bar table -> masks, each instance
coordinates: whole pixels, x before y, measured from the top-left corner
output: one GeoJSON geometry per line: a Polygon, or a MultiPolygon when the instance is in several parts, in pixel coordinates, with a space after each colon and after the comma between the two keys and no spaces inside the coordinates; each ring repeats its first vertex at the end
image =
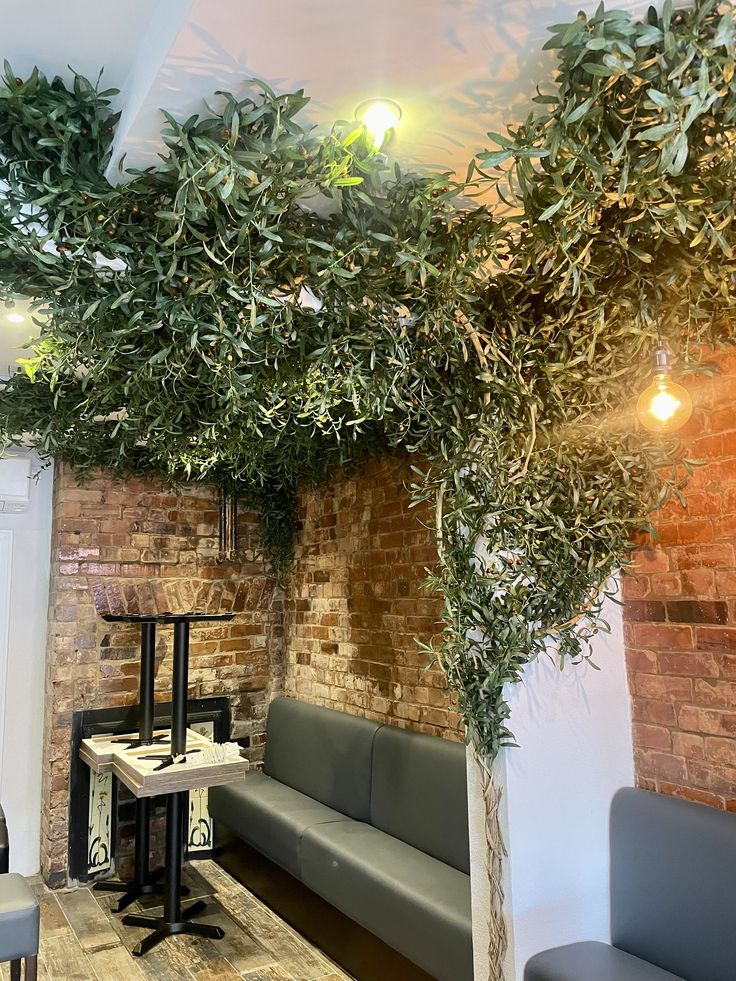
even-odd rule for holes
{"type": "MultiPolygon", "coordinates": [[[[173,624],[174,641],[173,648],[172,711],[171,739],[168,750],[161,753],[142,755],[141,759],[160,759],[161,763],[156,769],[161,770],[186,760],[188,685],[189,633],[191,623],[233,620],[234,613],[205,614],[201,613],[164,613],[153,616],[107,614],[104,619],[110,622],[140,623],[142,631],[141,698],[141,736],[130,745],[149,746],[153,744],[153,693],[155,624],[173,624]]],[[[181,874],[184,845],[184,819],[188,795],[185,790],[166,795],[167,805],[165,857],[165,876],[163,886],[164,909],[162,917],[128,914],[122,919],[125,925],[151,927],[153,932],[135,946],[133,954],[140,957],[166,937],[180,934],[192,934],[221,940],[225,933],[220,927],[191,921],[206,908],[206,903],[200,900],[183,910],[181,904],[182,887],[181,874]]],[[[150,799],[139,798],[137,804],[142,810],[136,812],[136,877],[118,906],[119,912],[138,896],[157,889],[160,872],[150,876],[148,870],[150,799]],[[138,831],[142,832],[139,850],[138,831]]]]}
{"type": "MultiPolygon", "coordinates": [[[[99,881],[93,886],[96,890],[123,893],[113,911],[120,913],[141,896],[162,891],[161,881],[164,871],[163,867],[152,873],[149,868],[151,798],[136,798],[134,877],[132,881],[108,880],[99,881]]],[[[108,622],[139,623],[141,628],[139,699],[139,726],[138,739],[123,737],[114,741],[127,744],[130,748],[155,745],[165,737],[154,735],[154,705],[156,618],[148,618],[138,615],[116,615],[106,614],[101,618],[108,622]]],[[[185,895],[189,890],[184,886],[185,895]]]]}

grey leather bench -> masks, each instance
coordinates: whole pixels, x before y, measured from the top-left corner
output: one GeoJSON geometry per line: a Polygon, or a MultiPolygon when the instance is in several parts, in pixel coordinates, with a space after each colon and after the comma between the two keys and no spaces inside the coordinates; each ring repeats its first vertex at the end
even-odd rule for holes
{"type": "Polygon", "coordinates": [[[577,943],[548,950],[534,956],[525,967],[524,981],[734,981],[736,977],[736,815],[663,795],[628,788],[618,792],[612,802],[610,840],[611,864],[611,945],[594,942],[577,943]]]}
{"type": "Polygon", "coordinates": [[[332,904],[440,981],[473,981],[466,774],[464,746],[440,738],[421,735],[291,699],[279,698],[272,703],[268,714],[264,771],[251,773],[242,783],[210,790],[209,809],[213,817],[332,904]]]}

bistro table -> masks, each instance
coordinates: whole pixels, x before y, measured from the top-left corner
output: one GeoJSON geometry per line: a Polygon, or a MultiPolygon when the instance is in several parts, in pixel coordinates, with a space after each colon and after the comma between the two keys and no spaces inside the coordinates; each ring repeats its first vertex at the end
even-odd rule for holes
{"type": "Polygon", "coordinates": [[[135,875],[133,883],[115,883],[106,888],[126,891],[118,905],[119,912],[141,895],[158,890],[160,873],[149,873],[149,826],[151,797],[165,794],[167,805],[165,858],[163,892],[164,906],[162,917],[128,913],[122,920],[127,925],[153,928],[152,932],[135,946],[133,954],[140,957],[166,937],[181,934],[192,934],[220,940],[225,934],[220,927],[191,921],[207,907],[201,899],[184,910],[181,904],[184,818],[189,790],[223,784],[242,779],[248,767],[247,761],[239,758],[212,761],[206,753],[212,742],[187,728],[189,631],[192,623],[232,620],[235,614],[164,613],[150,616],[109,614],[102,617],[109,622],[137,623],[141,625],[141,666],[139,732],[129,738],[97,736],[82,741],[80,755],[92,768],[100,771],[109,770],[130,789],[136,798],[136,846],[135,875]],[[155,624],[172,624],[174,629],[172,696],[172,722],[170,730],[153,732],[155,624]],[[142,752],[143,748],[160,749],[160,752],[142,752]],[[201,762],[195,757],[199,753],[204,754],[201,762]]]}
{"type": "MultiPolygon", "coordinates": [[[[139,696],[139,730],[137,734],[116,739],[115,743],[127,744],[130,748],[153,745],[162,741],[164,734],[154,733],[154,701],[156,620],[137,616],[118,616],[107,614],[102,617],[108,622],[140,623],[141,630],[139,696]]],[[[163,867],[152,873],[149,868],[150,838],[150,798],[137,798],[135,817],[135,845],[134,876],[132,881],[102,880],[95,883],[95,890],[118,892],[124,893],[114,908],[114,912],[121,912],[141,896],[162,891],[161,879],[164,871],[163,867]]]]}

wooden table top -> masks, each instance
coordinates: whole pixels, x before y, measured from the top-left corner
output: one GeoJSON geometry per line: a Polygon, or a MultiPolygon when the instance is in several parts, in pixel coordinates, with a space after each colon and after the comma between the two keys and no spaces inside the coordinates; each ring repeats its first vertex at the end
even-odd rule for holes
{"type": "MultiPolygon", "coordinates": [[[[198,762],[197,757],[203,751],[213,746],[212,740],[190,729],[187,730],[187,742],[188,762],[177,762],[160,770],[155,769],[170,752],[170,729],[161,729],[153,734],[169,737],[169,740],[128,749],[120,734],[104,734],[81,740],[80,757],[94,772],[112,772],[137,797],[150,797],[226,784],[244,779],[249,767],[248,761],[241,757],[218,762],[198,762]],[[149,760],[141,757],[154,755],[159,758],[149,760]]],[[[138,733],[130,733],[131,741],[138,738],[138,733]]]]}

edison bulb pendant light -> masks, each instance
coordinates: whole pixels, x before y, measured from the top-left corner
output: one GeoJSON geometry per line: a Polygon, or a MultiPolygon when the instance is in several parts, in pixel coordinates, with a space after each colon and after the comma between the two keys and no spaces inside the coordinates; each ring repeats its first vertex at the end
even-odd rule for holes
{"type": "Polygon", "coordinates": [[[643,427],[649,431],[664,434],[673,432],[685,425],[692,415],[693,407],[692,399],[686,388],[673,380],[671,376],[671,366],[668,352],[661,342],[656,350],[656,363],[653,381],[640,395],[637,401],[637,416],[643,427]]]}

